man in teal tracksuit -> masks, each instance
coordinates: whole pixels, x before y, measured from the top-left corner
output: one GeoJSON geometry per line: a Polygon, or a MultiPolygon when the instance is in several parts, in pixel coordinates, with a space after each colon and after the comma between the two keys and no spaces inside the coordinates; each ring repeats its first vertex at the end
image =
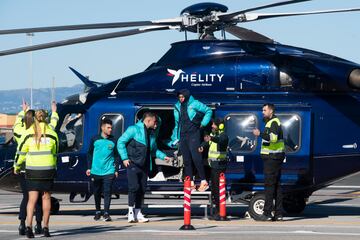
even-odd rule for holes
{"type": "Polygon", "coordinates": [[[155,131],[157,126],[155,113],[150,112],[146,112],[141,121],[132,126],[128,127],[127,129],[119,139],[117,144],[117,148],[124,165],[127,169],[128,187],[128,207],[129,205],[128,220],[129,223],[138,222],[147,222],[150,221],[141,214],[141,208],[143,201],[146,188],[146,185],[149,172],[154,168],[152,161],[152,157],[155,156],[166,161],[171,160],[164,153],[157,149],[156,139],[156,135],[155,131]]]}
{"type": "Polygon", "coordinates": [[[109,214],[109,211],[111,199],[111,191],[112,185],[114,178],[118,176],[118,155],[116,147],[116,139],[111,135],[112,129],[112,121],[108,119],[103,119],[101,122],[101,134],[94,136],[91,140],[87,158],[88,162],[88,169],[86,172],[87,176],[91,176],[91,179],[93,183],[94,199],[95,200],[96,212],[94,218],[97,222],[101,217],[101,194],[103,189],[104,201],[104,216],[103,214],[104,221],[111,221],[111,218],[109,214]]]}
{"type": "MultiPolygon", "coordinates": [[[[198,152],[198,148],[200,147],[201,143],[200,128],[206,127],[210,121],[212,116],[212,110],[204,104],[199,101],[194,99],[190,94],[189,90],[183,89],[178,92],[178,97],[179,101],[175,104],[174,110],[175,126],[171,139],[170,145],[174,145],[179,141],[179,148],[184,160],[184,170],[185,176],[189,176],[192,179],[193,174],[192,163],[193,162],[197,170],[202,183],[198,189],[200,191],[204,191],[208,188],[201,153],[198,152]]],[[[192,187],[194,187],[194,183],[192,181],[192,187]]]]}

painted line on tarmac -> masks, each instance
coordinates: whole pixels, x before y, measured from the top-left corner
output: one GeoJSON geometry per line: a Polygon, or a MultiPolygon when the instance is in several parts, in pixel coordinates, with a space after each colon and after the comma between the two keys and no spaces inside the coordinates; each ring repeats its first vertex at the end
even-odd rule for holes
{"type": "MultiPolygon", "coordinates": [[[[253,231],[203,231],[199,230],[193,231],[182,231],[178,230],[176,231],[154,230],[110,230],[105,233],[116,233],[137,234],[141,233],[148,234],[152,234],[172,235],[170,236],[179,235],[215,235],[213,234],[220,235],[236,235],[240,234],[255,235],[263,234],[282,235],[282,234],[287,235],[313,235],[336,236],[360,236],[360,233],[355,233],[333,232],[326,232],[306,231],[302,230],[288,231],[257,231],[259,230],[253,231]]],[[[56,231],[52,231],[52,236],[58,236],[71,234],[71,231],[62,231],[58,233],[56,231]]]]}

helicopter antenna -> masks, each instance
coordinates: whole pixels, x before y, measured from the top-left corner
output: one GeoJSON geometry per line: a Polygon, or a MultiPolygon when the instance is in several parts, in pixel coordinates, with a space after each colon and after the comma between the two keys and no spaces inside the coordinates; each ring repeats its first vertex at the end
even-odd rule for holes
{"type": "Polygon", "coordinates": [[[124,78],[120,78],[118,82],[115,87],[110,94],[112,96],[118,95],[117,94],[115,91],[122,80],[124,78]]]}

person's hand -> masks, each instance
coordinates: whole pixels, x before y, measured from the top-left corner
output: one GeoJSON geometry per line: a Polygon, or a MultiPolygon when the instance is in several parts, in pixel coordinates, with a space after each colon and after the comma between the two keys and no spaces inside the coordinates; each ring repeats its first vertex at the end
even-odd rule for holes
{"type": "Polygon", "coordinates": [[[179,140],[176,140],[171,143],[171,144],[173,147],[177,147],[179,143],[179,140]]]}
{"type": "Polygon", "coordinates": [[[130,165],[130,160],[126,159],[128,160],[124,160],[123,163],[126,168],[130,165]]]}
{"type": "Polygon", "coordinates": [[[211,136],[209,135],[205,135],[204,137],[204,141],[207,142],[209,142],[211,140],[211,136]]]}
{"type": "Polygon", "coordinates": [[[255,129],[257,128],[253,129],[253,133],[255,136],[259,136],[260,134],[260,133],[259,129],[255,129]]]}
{"type": "Polygon", "coordinates": [[[14,174],[17,175],[19,174],[19,172],[15,167],[14,169],[14,174]]]}
{"type": "Polygon", "coordinates": [[[204,149],[202,148],[204,147],[199,147],[198,150],[201,154],[202,153],[204,149]]]}
{"type": "Polygon", "coordinates": [[[118,178],[119,174],[118,172],[115,172],[115,178],[118,178]]]}
{"type": "Polygon", "coordinates": [[[23,98],[22,101],[22,109],[25,113],[27,111],[29,107],[25,100],[23,98]]]}
{"type": "Polygon", "coordinates": [[[57,106],[55,101],[52,101],[51,107],[51,111],[53,112],[57,112],[57,106]]]}
{"type": "Polygon", "coordinates": [[[86,175],[89,176],[90,176],[91,172],[90,169],[87,169],[86,171],[86,175]]]}
{"type": "Polygon", "coordinates": [[[173,159],[170,157],[166,156],[164,159],[165,162],[168,163],[173,159]]]}

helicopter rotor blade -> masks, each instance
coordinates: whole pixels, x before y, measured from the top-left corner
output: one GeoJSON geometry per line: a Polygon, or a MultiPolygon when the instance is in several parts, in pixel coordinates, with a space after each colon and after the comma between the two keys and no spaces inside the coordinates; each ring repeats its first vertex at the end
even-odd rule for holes
{"type": "Polygon", "coordinates": [[[67,25],[59,26],[39,27],[33,28],[11,29],[5,30],[0,30],[0,35],[9,34],[31,33],[40,32],[68,31],[69,30],[83,30],[100,29],[117,28],[134,27],[145,26],[174,25],[178,25],[182,23],[182,18],[178,17],[178,18],[149,21],[144,21],[122,22],[105,23],[93,24],[67,25]]]}
{"type": "Polygon", "coordinates": [[[58,41],[26,47],[12,49],[0,51],[0,56],[10,55],[20,53],[38,50],[51,48],[63,46],[76,44],[94,41],[116,38],[139,34],[154,31],[176,29],[172,26],[150,26],[148,27],[132,29],[123,31],[103,34],[89,36],[58,41]]]}
{"type": "Polygon", "coordinates": [[[302,2],[310,1],[312,0],[291,0],[287,1],[282,1],[256,7],[238,11],[231,13],[227,13],[219,14],[218,16],[220,20],[227,21],[232,20],[240,15],[240,16],[248,12],[264,9],[269,8],[281,6],[285,5],[294,4],[302,2]]]}
{"type": "Polygon", "coordinates": [[[293,16],[308,15],[319,14],[330,13],[349,12],[356,11],[360,11],[360,8],[347,8],[349,9],[345,9],[325,10],[314,11],[304,12],[284,13],[245,13],[245,19],[241,21],[243,22],[247,22],[250,21],[261,20],[270,18],[285,17],[293,16]]]}
{"type": "Polygon", "coordinates": [[[230,26],[225,28],[225,31],[243,40],[247,40],[252,41],[264,43],[274,43],[276,42],[272,39],[268,37],[254,31],[250,30],[249,29],[237,26],[230,26]]]}

